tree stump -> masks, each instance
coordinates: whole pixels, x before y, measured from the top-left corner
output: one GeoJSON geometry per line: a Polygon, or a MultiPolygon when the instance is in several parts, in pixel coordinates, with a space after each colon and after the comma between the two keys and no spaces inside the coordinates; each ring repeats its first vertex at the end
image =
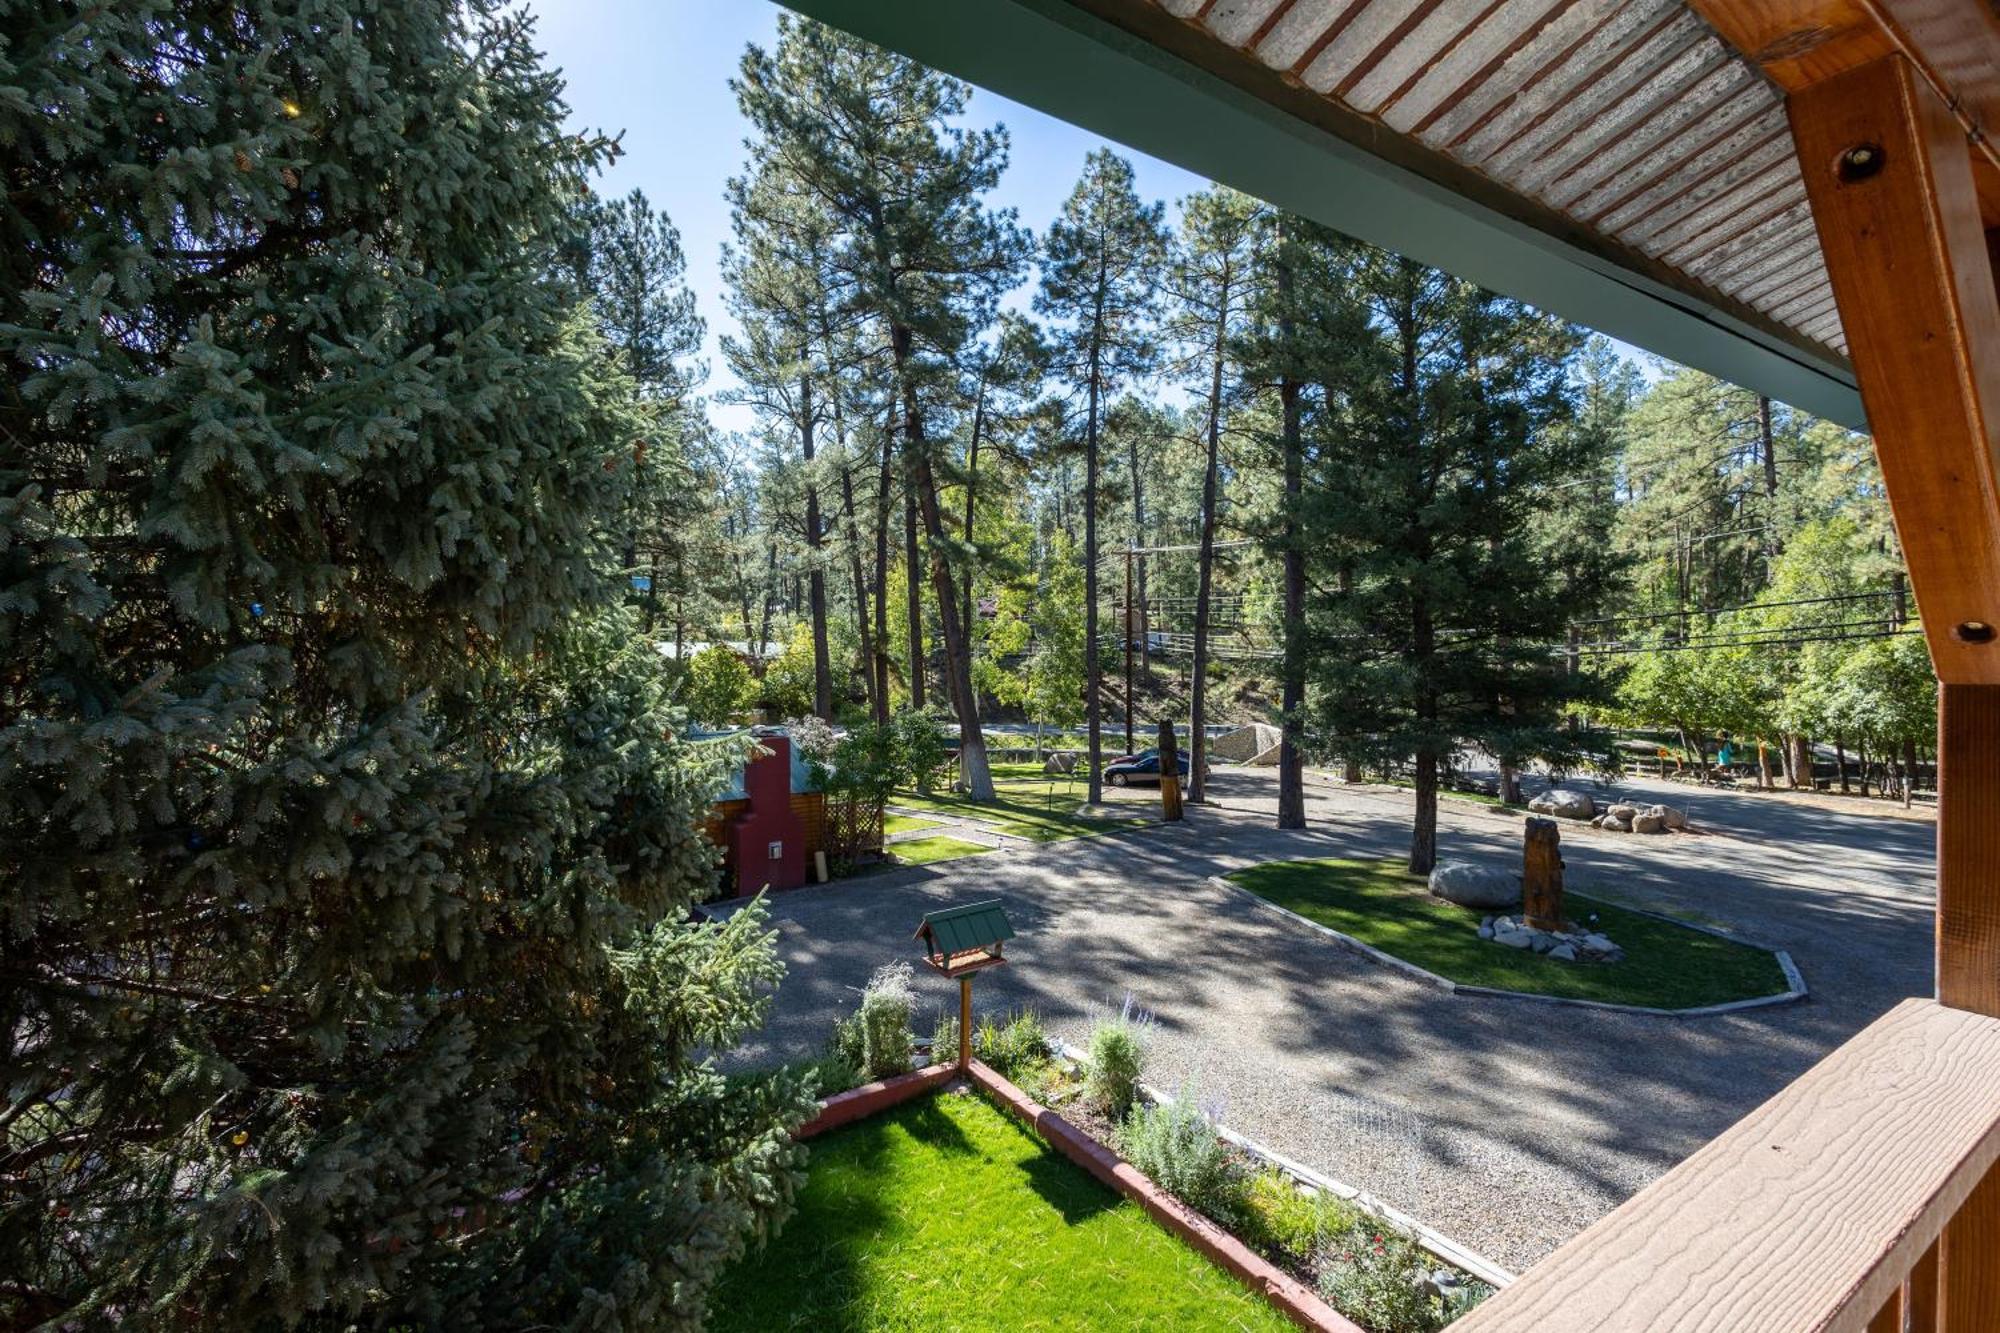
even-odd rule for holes
{"type": "Polygon", "coordinates": [[[1523,915],[1527,925],[1541,930],[1558,931],[1563,928],[1563,862],[1560,855],[1558,826],[1554,820],[1529,817],[1525,827],[1523,888],[1523,915]]]}
{"type": "Polygon", "coordinates": [[[1158,749],[1161,779],[1160,784],[1164,820],[1169,822],[1180,821],[1183,815],[1179,776],[1176,738],[1171,721],[1163,719],[1159,723],[1158,749]]]}

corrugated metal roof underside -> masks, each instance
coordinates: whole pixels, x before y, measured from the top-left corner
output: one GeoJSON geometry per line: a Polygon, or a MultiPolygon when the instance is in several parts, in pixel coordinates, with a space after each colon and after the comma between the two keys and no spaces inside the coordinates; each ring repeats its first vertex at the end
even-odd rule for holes
{"type": "Polygon", "coordinates": [[[1309,88],[1661,264],[1843,356],[1846,350],[1779,94],[1680,0],[1150,0],[1164,10],[1309,88]]]}

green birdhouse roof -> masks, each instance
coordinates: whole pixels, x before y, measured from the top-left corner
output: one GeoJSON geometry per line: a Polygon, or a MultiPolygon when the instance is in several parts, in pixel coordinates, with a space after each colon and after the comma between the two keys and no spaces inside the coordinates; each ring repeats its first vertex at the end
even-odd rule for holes
{"type": "Polygon", "coordinates": [[[948,956],[970,950],[989,948],[1015,935],[999,900],[988,900],[927,913],[915,933],[916,937],[925,940],[933,953],[948,956]]]}

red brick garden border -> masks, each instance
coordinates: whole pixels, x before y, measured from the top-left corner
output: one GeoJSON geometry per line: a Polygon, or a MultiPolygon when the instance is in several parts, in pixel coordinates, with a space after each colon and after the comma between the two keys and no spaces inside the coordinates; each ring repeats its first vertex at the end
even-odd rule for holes
{"type": "Polygon", "coordinates": [[[910,1073],[863,1085],[822,1100],[820,1113],[797,1130],[795,1138],[808,1139],[926,1093],[950,1079],[956,1071],[951,1064],[934,1064],[910,1073]]]}
{"type": "Polygon", "coordinates": [[[1170,1195],[1111,1150],[1050,1109],[1043,1107],[998,1073],[975,1059],[970,1067],[971,1078],[1053,1147],[1104,1183],[1141,1206],[1157,1222],[1232,1275],[1302,1327],[1320,1333],[1365,1333],[1318,1297],[1311,1289],[1275,1266],[1219,1226],[1170,1195]]]}
{"type": "MultiPolygon", "coordinates": [[[[1320,1333],[1366,1333],[1320,1299],[1311,1289],[1275,1266],[1219,1226],[1171,1196],[1110,1149],[1031,1097],[976,1058],[970,1064],[969,1077],[1050,1145],[1105,1184],[1140,1205],[1157,1222],[1302,1327],[1320,1333]]],[[[950,1064],[936,1064],[908,1073],[858,1087],[823,1100],[820,1113],[795,1132],[798,1139],[806,1140],[930,1092],[957,1076],[958,1070],[950,1064]]]]}

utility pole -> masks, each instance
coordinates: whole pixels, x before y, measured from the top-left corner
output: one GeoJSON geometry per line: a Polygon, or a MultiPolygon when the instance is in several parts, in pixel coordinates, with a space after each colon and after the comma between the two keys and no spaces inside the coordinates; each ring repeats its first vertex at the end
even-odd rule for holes
{"type": "Polygon", "coordinates": [[[1136,542],[1128,542],[1125,564],[1125,608],[1123,632],[1124,643],[1125,695],[1125,754],[1134,754],[1134,664],[1132,631],[1134,616],[1134,566],[1136,542]]]}

